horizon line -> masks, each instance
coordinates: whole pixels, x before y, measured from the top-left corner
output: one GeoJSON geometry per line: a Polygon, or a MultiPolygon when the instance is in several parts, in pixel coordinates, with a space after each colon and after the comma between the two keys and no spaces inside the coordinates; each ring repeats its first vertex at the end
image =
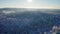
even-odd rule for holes
{"type": "Polygon", "coordinates": [[[0,7],[0,9],[3,8],[19,8],[30,9],[60,9],[60,8],[56,8],[50,7],[0,7]]]}

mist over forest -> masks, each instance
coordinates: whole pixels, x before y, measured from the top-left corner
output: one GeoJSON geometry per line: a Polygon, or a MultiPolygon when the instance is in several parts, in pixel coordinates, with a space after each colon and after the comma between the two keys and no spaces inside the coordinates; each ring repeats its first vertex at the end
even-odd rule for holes
{"type": "Polygon", "coordinates": [[[59,26],[60,24],[60,9],[32,9],[18,8],[0,8],[0,34],[27,34],[25,33],[30,34],[37,34],[38,33],[39,34],[39,32],[43,32],[41,33],[45,32],[49,32],[55,24],[55,26],[59,26]]]}

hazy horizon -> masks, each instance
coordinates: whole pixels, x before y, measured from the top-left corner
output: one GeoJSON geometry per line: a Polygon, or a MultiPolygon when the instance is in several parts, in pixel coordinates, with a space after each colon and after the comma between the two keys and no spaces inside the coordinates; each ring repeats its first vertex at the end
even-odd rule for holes
{"type": "Polygon", "coordinates": [[[6,8],[4,7],[13,8],[36,8],[43,9],[41,8],[46,9],[60,9],[60,0],[0,0],[0,8],[6,8]]]}

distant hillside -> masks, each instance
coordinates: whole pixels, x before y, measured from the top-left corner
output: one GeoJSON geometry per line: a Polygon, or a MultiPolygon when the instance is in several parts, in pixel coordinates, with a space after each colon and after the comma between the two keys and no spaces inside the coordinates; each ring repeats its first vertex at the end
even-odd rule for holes
{"type": "Polygon", "coordinates": [[[60,9],[38,9],[26,8],[0,8],[0,12],[7,11],[5,12],[9,11],[13,11],[17,13],[18,11],[18,13],[21,12],[28,12],[35,11],[39,11],[44,13],[55,14],[60,14],[60,9]]]}
{"type": "MultiPolygon", "coordinates": [[[[32,33],[37,32],[46,32],[44,31],[49,32],[54,25],[59,26],[60,24],[60,14],[52,14],[50,13],[49,15],[50,10],[45,9],[44,8],[45,12],[41,9],[39,9],[41,10],[37,9],[33,11],[34,10],[29,10],[29,11],[24,9],[24,12],[21,11],[22,12],[17,12],[19,10],[20,11],[20,9],[16,10],[18,9],[14,9],[10,8],[11,9],[8,8],[4,8],[6,9],[0,9],[2,11],[4,10],[6,12],[7,11],[11,11],[11,10],[15,11],[15,13],[10,12],[10,14],[6,14],[2,12],[2,13],[0,13],[0,33],[6,33],[4,34],[8,33],[6,34],[12,34],[17,33],[18,34],[22,32],[27,32],[29,34],[29,32],[34,32],[32,33]],[[42,13],[42,11],[43,11],[43,12],[42,13]],[[48,13],[48,11],[49,11],[49,12],[48,13]],[[12,13],[12,14],[11,15],[11,13],[12,13]]],[[[57,12],[58,11],[59,13],[60,10],[55,11],[54,9],[53,11],[57,12]]],[[[23,9],[22,8],[22,10],[23,10],[23,9]]],[[[52,11],[51,10],[51,12],[52,12],[52,11]]]]}

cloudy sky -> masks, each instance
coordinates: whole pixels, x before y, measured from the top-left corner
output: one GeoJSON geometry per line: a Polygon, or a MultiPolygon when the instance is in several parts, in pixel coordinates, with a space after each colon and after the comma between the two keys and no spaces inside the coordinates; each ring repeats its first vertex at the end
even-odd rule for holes
{"type": "Polygon", "coordinates": [[[60,9],[60,0],[0,0],[0,8],[6,8],[4,7],[15,8],[56,8],[60,9]]]}

